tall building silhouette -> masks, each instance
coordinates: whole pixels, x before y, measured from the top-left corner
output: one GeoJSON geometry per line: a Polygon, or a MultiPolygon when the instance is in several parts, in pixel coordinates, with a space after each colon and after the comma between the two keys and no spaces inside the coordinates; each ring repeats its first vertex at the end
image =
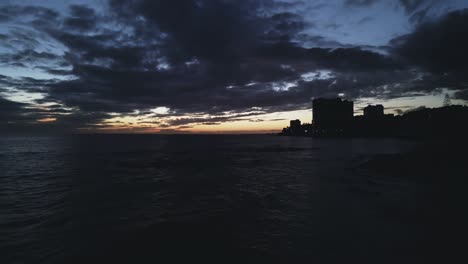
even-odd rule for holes
{"type": "Polygon", "coordinates": [[[352,101],[342,100],[341,98],[329,99],[323,98],[313,99],[313,126],[317,129],[334,130],[338,129],[339,130],[347,128],[352,121],[354,112],[354,106],[352,101]]]}
{"type": "Polygon", "coordinates": [[[384,117],[384,109],[383,105],[368,105],[368,106],[364,108],[363,113],[364,111],[364,117],[370,119],[379,119],[384,117]]]}
{"type": "Polygon", "coordinates": [[[301,121],[298,119],[294,120],[291,120],[290,122],[290,126],[292,129],[297,128],[301,126],[301,121]]]}
{"type": "Polygon", "coordinates": [[[468,118],[468,107],[460,105],[449,105],[437,108],[424,108],[418,109],[396,116],[392,114],[384,114],[384,105],[369,105],[363,109],[364,115],[354,116],[353,102],[339,98],[331,99],[320,98],[313,100],[313,120],[312,124],[301,124],[300,120],[290,120],[290,127],[283,129],[282,135],[325,137],[341,137],[345,136],[368,137],[397,137],[420,138],[458,138],[465,138],[468,133],[468,126],[466,125],[468,118]]]}
{"type": "Polygon", "coordinates": [[[295,119],[297,120],[291,120],[290,123],[290,134],[293,135],[300,135],[304,134],[304,130],[299,119],[295,119]]]}

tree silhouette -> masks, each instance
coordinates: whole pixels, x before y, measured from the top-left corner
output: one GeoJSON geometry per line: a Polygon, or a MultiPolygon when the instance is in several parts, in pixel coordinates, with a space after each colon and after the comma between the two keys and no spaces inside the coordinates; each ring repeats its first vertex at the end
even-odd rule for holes
{"type": "Polygon", "coordinates": [[[450,106],[452,104],[450,96],[447,94],[445,94],[445,97],[443,102],[443,106],[450,106]]]}

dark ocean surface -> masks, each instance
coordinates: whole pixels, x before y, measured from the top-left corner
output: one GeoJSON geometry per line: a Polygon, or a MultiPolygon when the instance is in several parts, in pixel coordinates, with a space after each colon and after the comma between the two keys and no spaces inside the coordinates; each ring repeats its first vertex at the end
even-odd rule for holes
{"type": "Polygon", "coordinates": [[[320,139],[255,135],[78,135],[62,137],[0,137],[0,263],[137,263],[200,262],[268,263],[275,262],[302,263],[425,263],[434,240],[434,218],[437,214],[433,200],[433,188],[430,180],[412,177],[414,173],[391,165],[396,156],[413,151],[426,143],[392,139],[320,139]]]}

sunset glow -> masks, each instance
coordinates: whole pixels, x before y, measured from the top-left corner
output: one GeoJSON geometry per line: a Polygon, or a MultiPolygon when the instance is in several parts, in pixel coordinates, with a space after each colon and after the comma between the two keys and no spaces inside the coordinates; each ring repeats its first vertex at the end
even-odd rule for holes
{"type": "Polygon", "coordinates": [[[59,133],[265,133],[278,132],[293,119],[299,119],[304,123],[312,122],[311,101],[319,97],[348,99],[355,102],[355,115],[360,115],[367,104],[376,103],[384,105],[386,113],[398,115],[419,107],[441,107],[446,96],[455,104],[466,105],[467,93],[461,44],[444,41],[451,38],[449,27],[466,16],[467,1],[450,0],[431,3],[424,1],[360,1],[356,0],[316,1],[275,0],[259,1],[186,1],[185,15],[172,13],[180,8],[175,4],[158,1],[137,0],[133,2],[123,0],[101,1],[86,0],[54,1],[27,1],[4,1],[0,5],[0,105],[2,128],[7,132],[52,131],[59,133]],[[429,43],[440,43],[425,49],[418,48],[429,43]]]}

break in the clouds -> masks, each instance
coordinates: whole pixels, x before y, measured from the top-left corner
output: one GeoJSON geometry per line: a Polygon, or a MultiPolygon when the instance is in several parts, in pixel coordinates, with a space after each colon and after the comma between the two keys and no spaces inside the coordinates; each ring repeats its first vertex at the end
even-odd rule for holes
{"type": "Polygon", "coordinates": [[[382,0],[303,1],[269,0],[180,0],[176,1],[140,0],[78,1],[48,1],[44,3],[29,1],[7,1],[0,5],[0,131],[12,132],[25,131],[70,132],[78,131],[115,130],[121,131],[196,130],[203,126],[216,127],[228,122],[260,123],[276,122],[281,114],[308,109],[312,98],[323,96],[340,96],[359,101],[380,100],[398,113],[398,102],[405,99],[414,107],[434,102],[434,98],[444,97],[441,90],[464,103],[468,98],[468,8],[467,1],[382,0]]]}

